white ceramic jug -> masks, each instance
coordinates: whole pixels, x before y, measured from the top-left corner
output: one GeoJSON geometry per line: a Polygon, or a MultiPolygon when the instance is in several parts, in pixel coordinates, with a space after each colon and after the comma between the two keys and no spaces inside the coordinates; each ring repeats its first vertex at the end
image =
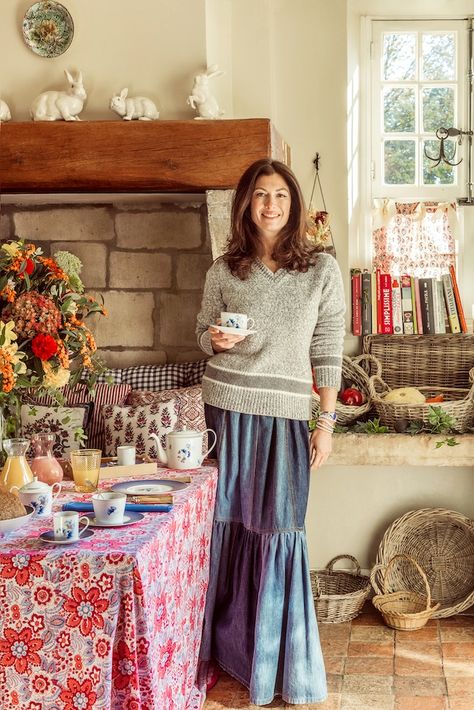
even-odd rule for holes
{"type": "Polygon", "coordinates": [[[155,441],[157,448],[159,461],[171,468],[176,469],[191,469],[200,467],[204,458],[211,452],[215,445],[217,440],[217,434],[211,429],[206,429],[204,432],[188,430],[170,432],[166,436],[166,452],[162,446],[159,437],[155,434],[151,434],[149,438],[155,441]],[[214,435],[214,441],[204,454],[202,453],[203,445],[203,438],[206,431],[214,435]]]}
{"type": "Polygon", "coordinates": [[[15,486],[10,490],[14,493],[13,489],[17,490],[20,499],[22,503],[33,507],[37,516],[44,517],[51,515],[52,511],[52,503],[59,493],[61,489],[61,484],[57,482],[50,486],[34,477],[34,480],[19,488],[15,486]]]}

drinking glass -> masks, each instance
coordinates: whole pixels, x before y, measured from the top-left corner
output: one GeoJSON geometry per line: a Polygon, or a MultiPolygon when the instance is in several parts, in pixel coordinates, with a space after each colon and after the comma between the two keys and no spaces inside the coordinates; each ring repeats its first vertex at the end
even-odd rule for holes
{"type": "Polygon", "coordinates": [[[101,450],[95,449],[81,449],[71,451],[71,462],[74,482],[76,491],[84,493],[91,492],[97,490],[98,484],[101,459],[101,450]]]}

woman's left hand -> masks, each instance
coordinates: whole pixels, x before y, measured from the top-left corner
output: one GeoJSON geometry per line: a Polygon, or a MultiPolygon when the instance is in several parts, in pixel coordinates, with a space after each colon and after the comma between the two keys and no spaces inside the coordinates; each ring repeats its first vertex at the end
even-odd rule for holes
{"type": "Polygon", "coordinates": [[[310,463],[312,467],[318,468],[326,462],[332,450],[332,434],[320,429],[316,429],[311,433],[310,444],[310,463]]]}

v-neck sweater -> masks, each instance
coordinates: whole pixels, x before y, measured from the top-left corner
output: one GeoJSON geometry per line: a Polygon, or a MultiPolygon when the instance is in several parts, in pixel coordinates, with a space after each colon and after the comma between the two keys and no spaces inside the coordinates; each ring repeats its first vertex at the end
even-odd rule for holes
{"type": "Polygon", "coordinates": [[[340,387],[343,344],[345,330],[344,318],[345,308],[341,274],[336,260],[330,254],[320,253],[315,264],[305,272],[282,269],[272,272],[260,259],[256,259],[247,278],[242,280],[232,274],[223,258],[217,259],[207,273],[201,309],[198,315],[196,332],[200,348],[210,356],[202,382],[202,394],[204,402],[220,408],[243,413],[306,420],[311,417],[312,367],[318,387],[340,387]],[[254,319],[256,332],[226,351],[214,353],[208,326],[216,324],[222,311],[244,313],[254,319]]]}

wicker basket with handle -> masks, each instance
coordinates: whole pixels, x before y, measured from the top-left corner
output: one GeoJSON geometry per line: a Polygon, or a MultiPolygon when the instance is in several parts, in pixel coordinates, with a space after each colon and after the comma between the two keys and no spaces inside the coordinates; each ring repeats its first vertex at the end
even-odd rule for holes
{"type": "MultiPolygon", "coordinates": [[[[346,405],[337,400],[336,406],[337,420],[339,424],[345,425],[350,424],[369,412],[372,408],[372,404],[369,392],[369,376],[366,371],[381,375],[380,363],[371,354],[363,354],[353,358],[347,356],[343,356],[342,367],[342,375],[343,379],[349,386],[353,385],[366,396],[366,401],[360,406],[346,405]],[[366,369],[361,366],[363,364],[366,369]]],[[[317,419],[320,407],[320,398],[318,394],[313,391],[312,412],[313,419],[317,419]]]]}
{"type": "Polygon", "coordinates": [[[439,607],[439,603],[432,606],[431,601],[431,593],[426,574],[418,563],[411,556],[404,554],[398,554],[393,557],[387,565],[379,564],[374,566],[370,577],[371,583],[377,595],[372,599],[373,606],[382,614],[386,625],[397,630],[410,631],[422,628],[433,615],[439,607]],[[387,592],[387,579],[395,563],[401,559],[407,560],[416,569],[424,583],[425,595],[416,592],[403,589],[395,592],[387,592]],[[377,582],[377,576],[382,573],[382,580],[380,588],[377,582]]]}
{"type": "Polygon", "coordinates": [[[416,388],[427,397],[443,394],[444,402],[417,404],[401,404],[385,401],[384,396],[393,389],[383,380],[383,370],[381,375],[377,374],[369,377],[369,391],[373,406],[382,423],[395,431],[400,430],[400,422],[421,421],[428,425],[431,406],[440,407],[444,413],[452,416],[456,421],[455,430],[460,433],[466,433],[474,424],[474,367],[469,374],[471,385],[470,389],[458,388],[429,387],[421,386],[416,388]]]}
{"type": "Polygon", "coordinates": [[[360,566],[356,558],[350,555],[340,555],[330,560],[325,569],[311,570],[310,575],[314,601],[318,622],[329,623],[343,623],[356,617],[360,612],[371,590],[369,577],[361,574],[360,566]],[[335,563],[343,559],[350,559],[356,568],[353,572],[333,569],[335,563]]]}
{"type": "MultiPolygon", "coordinates": [[[[397,554],[408,554],[422,567],[427,576],[433,600],[441,605],[433,615],[434,618],[444,618],[460,613],[474,604],[474,522],[461,513],[443,508],[423,508],[408,512],[393,522],[386,531],[379,546],[376,563],[386,565],[397,554]]],[[[390,581],[394,589],[403,589],[422,593],[423,587],[417,574],[413,574],[413,567],[402,563],[392,570],[390,581]]]]}
{"type": "Polygon", "coordinates": [[[378,358],[382,366],[384,380],[391,388],[408,386],[423,387],[469,388],[469,372],[474,366],[474,333],[458,334],[448,333],[432,335],[368,335],[363,338],[363,352],[371,354],[378,358]]]}

